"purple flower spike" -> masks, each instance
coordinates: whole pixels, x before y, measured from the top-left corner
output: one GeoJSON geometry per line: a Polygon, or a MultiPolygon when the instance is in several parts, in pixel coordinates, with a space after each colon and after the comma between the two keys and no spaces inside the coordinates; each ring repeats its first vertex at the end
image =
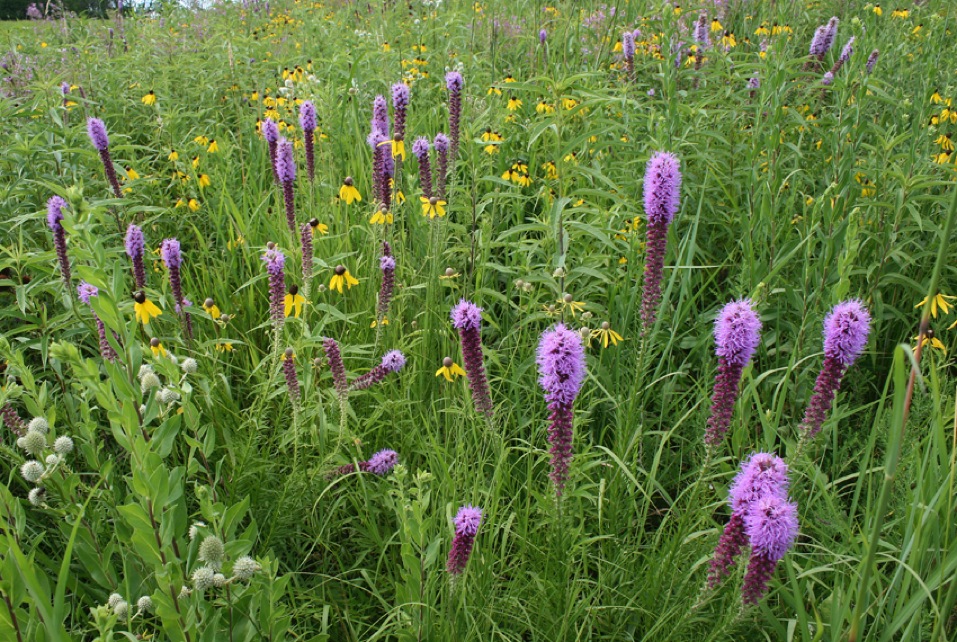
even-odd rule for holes
{"type": "Polygon", "coordinates": [[[3,424],[10,430],[19,437],[24,436],[27,431],[27,427],[25,423],[20,417],[14,408],[5,402],[0,409],[0,417],[2,417],[3,424]]]}
{"type": "Polygon", "coordinates": [[[404,83],[397,83],[392,86],[392,99],[395,122],[395,127],[394,136],[405,136],[405,128],[407,111],[410,101],[410,91],[409,86],[404,83]]]}
{"type": "Polygon", "coordinates": [[[799,529],[796,505],[783,497],[773,495],[762,498],[752,509],[745,519],[746,530],[752,550],[742,589],[742,600],[745,605],[757,604],[766,592],[777,563],[793,545],[799,529]]]}
{"type": "Polygon", "coordinates": [[[52,196],[47,203],[47,223],[53,233],[53,240],[62,278],[67,288],[71,288],[71,280],[72,274],[68,256],[65,231],[61,223],[64,217],[63,210],[67,205],[66,201],[58,196],[52,196]]]}
{"type": "Polygon", "coordinates": [[[416,156],[418,163],[420,183],[423,193],[426,198],[432,198],[432,175],[429,155],[430,145],[428,138],[424,137],[419,137],[414,142],[412,146],[412,153],[416,156]]]}
{"type": "Polygon", "coordinates": [[[733,512],[731,517],[722,534],[716,547],[710,564],[707,585],[710,590],[717,587],[723,579],[729,575],[734,564],[734,560],[748,544],[743,517],[733,512]]]}
{"type": "Polygon", "coordinates": [[[622,34],[622,49],[626,72],[629,81],[634,81],[634,70],[635,42],[634,33],[627,31],[622,34]]]}
{"type": "Polygon", "coordinates": [[[302,267],[303,281],[308,284],[309,279],[312,277],[313,267],[313,256],[314,252],[313,243],[313,231],[311,223],[307,222],[300,227],[300,234],[302,257],[302,267]]]}
{"type": "Polygon", "coordinates": [[[300,124],[304,133],[304,146],[306,155],[308,179],[314,182],[315,170],[314,133],[318,125],[317,120],[316,109],[313,103],[309,101],[304,101],[300,106],[299,116],[300,124]]]}
{"type": "Polygon", "coordinates": [[[459,72],[451,71],[446,74],[446,86],[449,93],[448,105],[449,107],[449,136],[451,144],[449,155],[449,160],[450,168],[454,167],[454,163],[458,154],[460,139],[460,128],[462,113],[462,92],[464,88],[464,80],[462,76],[459,72]]]}
{"type": "Polygon", "coordinates": [[[879,49],[874,49],[869,56],[866,62],[866,70],[868,74],[872,73],[877,62],[879,55],[879,49]]]}
{"type": "Polygon", "coordinates": [[[391,247],[387,241],[383,241],[382,255],[380,258],[380,269],[382,272],[382,280],[379,293],[377,308],[377,327],[381,327],[383,321],[387,316],[394,289],[394,274],[396,266],[396,262],[392,254],[391,247]]]}
{"type": "Polygon", "coordinates": [[[406,360],[403,354],[397,350],[392,350],[384,355],[379,366],[375,367],[367,373],[355,379],[351,385],[351,389],[355,390],[359,390],[368,388],[383,381],[388,374],[398,372],[405,366],[406,360]]]}
{"type": "Polygon", "coordinates": [[[544,28],[540,30],[539,35],[539,40],[541,45],[545,45],[546,44],[547,36],[547,32],[544,28]]]}
{"type": "Polygon", "coordinates": [[[98,151],[101,161],[104,166],[104,170],[116,198],[122,198],[122,193],[109,150],[109,140],[105,125],[102,120],[95,118],[89,118],[87,123],[89,136],[94,148],[98,151]]]}
{"type": "Polygon", "coordinates": [[[702,51],[707,49],[711,46],[708,23],[706,14],[702,13],[699,16],[694,28],[694,40],[698,47],[698,49],[702,51]]]}
{"type": "Polygon", "coordinates": [[[105,124],[101,119],[90,117],[87,122],[88,134],[95,149],[102,152],[108,149],[109,145],[109,140],[105,124]]]}
{"type": "MultiPolygon", "coordinates": [[[[107,338],[107,333],[105,325],[95,312],[92,312],[95,324],[97,328],[100,352],[102,357],[106,360],[111,362],[115,361],[117,354],[110,344],[107,338]]],[[[98,296],[98,288],[82,280],[77,287],[77,292],[79,300],[90,306],[90,298],[98,296]]]]}
{"type": "Polygon", "coordinates": [[[841,62],[846,64],[850,59],[850,58],[853,53],[853,45],[855,41],[855,37],[853,36],[848,39],[848,40],[841,52],[839,59],[841,62]]]}
{"type": "Polygon", "coordinates": [[[391,207],[392,188],[390,180],[394,172],[394,160],[390,151],[389,138],[381,130],[373,130],[369,137],[373,152],[373,191],[377,196],[380,207],[383,206],[387,212],[391,207]]]}
{"type": "Polygon", "coordinates": [[[280,135],[277,123],[268,117],[262,124],[262,132],[263,136],[267,142],[271,168],[274,179],[278,184],[279,180],[276,168],[277,152],[277,148],[280,135]]]}
{"type": "Polygon", "coordinates": [[[137,289],[143,289],[146,284],[146,274],[144,261],[145,241],[141,228],[134,224],[129,224],[125,238],[125,246],[126,252],[131,260],[133,267],[134,278],[137,289]]]}
{"type": "Polygon", "coordinates": [[[161,257],[168,270],[171,289],[175,302],[176,313],[181,314],[185,332],[188,339],[192,339],[192,332],[191,315],[184,309],[191,304],[183,297],[181,275],[182,255],[179,241],[174,238],[163,240],[161,247],[161,257]]]}
{"type": "Polygon", "coordinates": [[[364,462],[364,470],[373,474],[380,476],[384,476],[391,472],[398,462],[398,456],[395,450],[384,449],[377,452],[366,462],[364,462]]]}
{"type": "Polygon", "coordinates": [[[293,152],[293,147],[291,142],[284,138],[280,138],[277,147],[275,166],[276,175],[282,187],[287,224],[291,232],[296,230],[293,185],[296,174],[296,167],[293,152]]]}
{"type": "Polygon", "coordinates": [[[860,355],[866,346],[870,328],[870,313],[859,300],[849,300],[835,306],[824,321],[824,351],[825,357],[802,423],[803,439],[811,439],[820,431],[827,414],[839,389],[841,381],[846,371],[860,355]]]}
{"type": "Polygon", "coordinates": [[[284,320],[284,304],[285,288],[284,269],[285,255],[275,247],[267,250],[261,258],[266,264],[269,283],[271,317],[276,328],[282,327],[284,320]]]}
{"type": "Polygon", "coordinates": [[[378,95],[374,98],[373,107],[373,115],[370,128],[372,132],[379,132],[389,139],[390,128],[390,124],[388,112],[388,105],[385,97],[378,95]]]}
{"type": "Polygon", "coordinates": [[[170,238],[163,241],[161,245],[161,257],[165,266],[169,269],[179,268],[182,264],[181,246],[178,240],[174,238],[170,238]]]}
{"type": "Polygon", "coordinates": [[[340,401],[344,400],[348,393],[348,384],[339,346],[336,341],[330,338],[323,339],[323,348],[329,362],[330,369],[333,377],[334,386],[340,401]]]}
{"type": "Polygon", "coordinates": [[[738,394],[741,375],[751,358],[760,341],[761,322],[750,301],[746,299],[727,304],[720,312],[715,323],[714,333],[716,344],[716,353],[719,359],[719,369],[715,380],[711,411],[705,435],[705,444],[710,448],[717,446],[723,438],[729,426],[738,394]]]}
{"type": "Polygon", "coordinates": [[[449,156],[450,142],[446,134],[440,133],[434,137],[433,145],[437,153],[438,159],[436,171],[437,177],[437,186],[436,195],[441,199],[446,199],[446,189],[449,167],[449,156]]]}
{"type": "Polygon", "coordinates": [[[290,400],[294,407],[298,406],[301,396],[301,392],[294,361],[294,352],[292,348],[287,348],[283,354],[282,363],[282,368],[286,382],[290,400]]]}
{"type": "Polygon", "coordinates": [[[834,73],[831,71],[827,71],[823,76],[821,81],[823,86],[829,86],[833,84],[834,78],[834,73]]]}
{"type": "Polygon", "coordinates": [[[668,228],[680,206],[680,189],[682,177],[680,171],[678,158],[668,152],[657,152],[652,155],[647,164],[643,189],[645,213],[648,220],[646,250],[646,259],[641,310],[643,333],[648,331],[654,324],[661,298],[660,284],[663,270],[668,228]]]}
{"type": "Polygon", "coordinates": [[[556,495],[560,498],[568,478],[569,465],[572,458],[573,426],[573,405],[586,375],[585,353],[580,335],[559,323],[551,330],[545,332],[540,339],[536,360],[540,372],[539,382],[544,392],[550,415],[550,426],[548,430],[552,471],[550,476],[555,485],[556,495]]]}
{"type": "Polygon", "coordinates": [[[455,534],[447,563],[447,570],[450,574],[457,575],[461,574],[465,569],[469,560],[474,544],[474,539],[481,524],[482,516],[482,509],[469,505],[460,508],[454,519],[455,534]]]}
{"type": "Polygon", "coordinates": [[[453,325],[459,332],[465,368],[475,408],[478,413],[491,417],[493,413],[490,391],[484,368],[481,340],[481,316],[482,308],[462,298],[459,303],[452,310],[450,315],[453,325]]]}

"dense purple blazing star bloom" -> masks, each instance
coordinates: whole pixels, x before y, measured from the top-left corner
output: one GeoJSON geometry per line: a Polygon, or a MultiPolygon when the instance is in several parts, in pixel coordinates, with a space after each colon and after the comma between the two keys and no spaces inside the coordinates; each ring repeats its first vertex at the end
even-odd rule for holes
{"type": "Polygon", "coordinates": [[[300,124],[303,130],[304,136],[304,145],[307,163],[307,174],[310,181],[314,181],[315,176],[314,133],[318,125],[317,120],[316,109],[313,103],[309,101],[305,101],[300,105],[299,116],[300,124]]]}
{"type": "Polygon", "coordinates": [[[67,205],[66,201],[60,197],[55,195],[50,198],[47,203],[47,222],[53,234],[53,240],[62,279],[68,289],[72,287],[71,282],[72,274],[67,249],[65,231],[61,223],[64,217],[63,210],[67,205]]]}
{"type": "Polygon", "coordinates": [[[482,308],[462,298],[459,303],[452,310],[450,315],[453,325],[459,332],[465,368],[475,408],[478,413],[491,417],[493,412],[489,386],[486,378],[481,341],[481,316],[482,308]]]}
{"type": "Polygon", "coordinates": [[[705,443],[710,448],[717,446],[723,438],[730,424],[734,407],[738,394],[741,375],[760,342],[761,322],[748,299],[731,302],[723,307],[716,320],[714,331],[719,367],[714,386],[711,411],[705,436],[705,443]]]}
{"type": "Polygon", "coordinates": [[[136,289],[143,289],[146,284],[146,274],[144,261],[145,241],[141,228],[134,224],[130,224],[125,235],[125,249],[127,254],[131,260],[133,267],[133,271],[136,289]]]}
{"type": "Polygon", "coordinates": [[[648,221],[647,230],[646,256],[641,311],[643,332],[647,332],[654,324],[661,298],[661,290],[660,286],[663,270],[668,228],[680,206],[680,188],[682,179],[678,159],[672,154],[665,152],[654,152],[647,164],[643,188],[645,213],[648,221]]]}
{"type": "Polygon", "coordinates": [[[447,563],[447,571],[454,575],[459,575],[465,570],[473,548],[474,540],[482,520],[482,509],[469,505],[460,508],[454,519],[455,534],[447,563]]]}

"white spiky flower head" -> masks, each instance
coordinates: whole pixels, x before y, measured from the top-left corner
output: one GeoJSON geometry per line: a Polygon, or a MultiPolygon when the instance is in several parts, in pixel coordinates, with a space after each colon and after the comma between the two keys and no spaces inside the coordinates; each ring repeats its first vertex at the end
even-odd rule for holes
{"type": "Polygon", "coordinates": [[[192,542],[198,535],[201,528],[205,528],[206,524],[203,522],[196,522],[190,526],[188,533],[189,538],[192,542]]]}
{"type": "Polygon", "coordinates": [[[161,382],[158,376],[151,371],[141,377],[141,390],[145,395],[150,389],[161,387],[161,382]]]}
{"type": "Polygon", "coordinates": [[[154,372],[152,366],[146,363],[141,365],[137,376],[141,381],[145,375],[149,374],[154,372]]]}
{"type": "Polygon", "coordinates": [[[215,573],[213,569],[207,566],[196,568],[192,575],[192,581],[194,589],[200,591],[204,591],[212,586],[215,573]]]}
{"type": "Polygon", "coordinates": [[[29,491],[28,496],[28,501],[34,506],[40,506],[45,499],[46,493],[45,489],[42,487],[35,487],[29,491]]]}
{"type": "Polygon", "coordinates": [[[129,613],[129,604],[126,600],[122,600],[113,607],[113,612],[119,620],[124,621],[128,619],[129,613]]]}
{"type": "Polygon", "coordinates": [[[213,585],[216,587],[222,587],[226,582],[226,577],[221,573],[215,573],[213,577],[213,585]]]}
{"type": "Polygon", "coordinates": [[[115,609],[116,605],[124,601],[123,597],[118,593],[112,593],[109,597],[107,603],[108,607],[112,610],[115,609]]]}
{"type": "Polygon", "coordinates": [[[218,571],[222,566],[225,554],[225,548],[222,540],[215,536],[208,536],[203,539],[200,545],[198,553],[198,558],[202,561],[206,562],[211,568],[218,571]]]}
{"type": "Polygon", "coordinates": [[[50,427],[48,421],[43,417],[35,417],[29,422],[28,426],[28,430],[38,432],[44,435],[48,433],[50,427]]]}
{"type": "Polygon", "coordinates": [[[156,396],[157,400],[162,404],[167,405],[175,402],[179,395],[172,389],[168,387],[164,387],[157,391],[156,396]]]}
{"type": "Polygon", "coordinates": [[[233,565],[233,575],[241,580],[249,580],[253,575],[261,570],[261,565],[249,556],[242,556],[235,561],[233,565]]]}
{"type": "Polygon", "coordinates": [[[39,481],[45,471],[43,464],[35,460],[31,460],[24,463],[21,467],[21,474],[26,481],[32,483],[39,481]]]}
{"type": "Polygon", "coordinates": [[[35,430],[29,430],[24,436],[17,439],[17,445],[25,451],[35,456],[40,454],[48,445],[45,434],[35,430]]]}
{"type": "Polygon", "coordinates": [[[183,372],[187,374],[193,374],[197,371],[198,367],[197,361],[193,358],[186,358],[180,365],[183,372]]]}
{"type": "Polygon", "coordinates": [[[74,447],[74,441],[68,436],[61,436],[56,439],[53,446],[54,452],[60,455],[65,455],[73,451],[74,447]]]}
{"type": "Polygon", "coordinates": [[[137,609],[138,613],[142,613],[151,612],[154,606],[153,602],[150,596],[144,595],[138,599],[137,604],[137,609]]]}
{"type": "Polygon", "coordinates": [[[61,459],[59,455],[55,454],[51,454],[46,457],[45,462],[48,469],[52,469],[61,463],[61,459]]]}

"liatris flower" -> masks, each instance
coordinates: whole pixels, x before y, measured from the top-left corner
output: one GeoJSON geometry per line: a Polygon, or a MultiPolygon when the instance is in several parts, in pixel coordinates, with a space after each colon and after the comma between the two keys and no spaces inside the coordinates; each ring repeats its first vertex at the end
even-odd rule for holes
{"type": "Polygon", "coordinates": [[[337,394],[341,400],[345,399],[348,392],[348,384],[339,346],[335,340],[331,338],[325,338],[323,341],[323,349],[329,362],[330,369],[333,377],[333,381],[337,394]]]}
{"type": "Polygon", "coordinates": [[[830,71],[826,73],[822,79],[822,84],[828,86],[832,84],[835,76],[840,70],[844,64],[848,62],[853,52],[853,45],[855,38],[851,37],[846,44],[841,53],[838,59],[834,64],[830,71]]]}
{"type": "Polygon", "coordinates": [[[866,62],[866,70],[868,74],[872,73],[874,68],[876,65],[879,55],[879,49],[874,49],[869,56],[866,62]]]}
{"type": "Polygon", "coordinates": [[[384,476],[391,472],[398,462],[398,456],[395,450],[384,449],[375,453],[368,461],[358,462],[358,468],[353,464],[348,464],[337,468],[331,475],[342,475],[358,471],[371,473],[378,476],[384,476]]]}
{"type": "Polygon", "coordinates": [[[121,198],[122,194],[117,176],[112,161],[109,149],[109,139],[105,125],[102,120],[90,117],[87,122],[88,133],[92,143],[99,153],[107,177],[111,185],[116,198],[121,198]]]}
{"type": "Polygon", "coordinates": [[[277,177],[282,188],[287,222],[290,231],[296,231],[293,186],[296,170],[292,143],[283,137],[277,144],[275,167],[277,177]]]}
{"type": "Polygon", "coordinates": [[[828,71],[823,75],[821,83],[825,86],[829,86],[833,84],[834,78],[834,74],[832,71],[828,71]]]}
{"type": "Polygon", "coordinates": [[[757,71],[752,76],[747,82],[747,87],[751,92],[751,97],[754,98],[754,92],[760,88],[760,78],[757,71]]]}
{"type": "Polygon", "coordinates": [[[757,604],[766,592],[768,584],[778,562],[792,545],[797,535],[798,529],[797,507],[785,497],[777,495],[769,495],[764,497],[753,506],[745,519],[745,527],[751,546],[751,555],[742,588],[742,600],[745,605],[757,604]]]}
{"type": "Polygon", "coordinates": [[[429,157],[430,145],[428,138],[424,137],[419,137],[414,142],[412,146],[412,152],[417,158],[419,171],[420,183],[424,196],[429,199],[432,195],[432,175],[430,161],[429,157]]]}
{"type": "Polygon", "coordinates": [[[813,438],[819,431],[839,389],[841,381],[846,371],[863,351],[867,343],[870,327],[870,315],[863,303],[857,300],[849,300],[836,305],[824,320],[824,350],[825,358],[802,422],[803,439],[808,440],[813,438]]]}
{"type": "Polygon", "coordinates": [[[266,250],[262,257],[267,269],[270,293],[270,305],[271,317],[277,329],[283,325],[284,319],[284,304],[285,286],[284,269],[285,255],[278,249],[273,247],[266,250]]]}
{"type": "Polygon", "coordinates": [[[182,290],[181,271],[182,258],[179,241],[174,238],[163,240],[161,248],[161,257],[168,270],[171,289],[174,296],[176,312],[182,316],[185,332],[188,339],[192,340],[192,330],[191,315],[184,309],[192,304],[184,298],[182,290]]]}
{"type": "Polygon", "coordinates": [[[544,28],[540,30],[539,35],[539,40],[541,45],[545,45],[546,44],[547,36],[547,32],[544,28]]]}
{"type": "Polygon", "coordinates": [[[373,107],[373,115],[370,128],[372,132],[379,131],[387,137],[389,136],[390,126],[388,111],[388,106],[385,97],[378,95],[374,98],[373,107]]]}
{"type": "Polygon", "coordinates": [[[706,14],[701,13],[696,22],[693,37],[696,44],[697,44],[698,50],[706,50],[711,46],[710,37],[710,33],[706,14]]]}
{"type": "Polygon", "coordinates": [[[388,374],[400,371],[406,365],[406,360],[401,351],[393,350],[384,355],[379,366],[375,367],[367,373],[353,380],[351,387],[352,390],[360,390],[368,388],[384,380],[388,374]]]}
{"type": "Polygon", "coordinates": [[[451,311],[451,318],[453,325],[459,332],[466,372],[476,411],[489,417],[493,414],[490,392],[484,369],[481,341],[481,308],[463,298],[451,311]]]}
{"type": "Polygon", "coordinates": [[[314,181],[315,169],[314,144],[314,132],[317,128],[317,120],[316,109],[313,103],[309,101],[304,101],[300,106],[299,119],[304,135],[304,142],[307,164],[307,173],[310,181],[314,181]]]}
{"type": "Polygon", "coordinates": [[[839,60],[843,65],[849,62],[850,58],[853,53],[853,45],[855,41],[855,37],[853,36],[848,39],[840,55],[839,60]]]}
{"type": "Polygon", "coordinates": [[[569,464],[572,458],[573,424],[573,405],[583,383],[586,371],[584,347],[580,335],[559,323],[552,329],[543,334],[539,343],[536,360],[540,372],[539,382],[544,391],[550,414],[550,426],[548,430],[548,439],[551,445],[551,478],[555,484],[557,497],[561,496],[568,477],[569,464]]]}
{"type": "Polygon", "coordinates": [[[271,168],[275,182],[280,183],[276,167],[278,144],[280,138],[280,134],[277,123],[270,118],[266,118],[262,125],[262,132],[263,136],[267,142],[271,168]]]}
{"type": "Polygon", "coordinates": [[[732,515],[720,538],[710,565],[708,580],[708,588],[715,588],[730,572],[734,560],[748,543],[746,528],[746,521],[752,507],[765,497],[772,496],[786,498],[789,484],[787,464],[780,458],[771,453],[755,453],[743,463],[730,488],[729,497],[732,509],[732,515]]]}
{"type": "Polygon", "coordinates": [[[823,51],[821,54],[821,58],[831,49],[836,39],[839,21],[839,19],[835,16],[830,19],[825,28],[822,39],[822,45],[823,51]]]}
{"type": "Polygon", "coordinates": [[[454,163],[458,153],[460,141],[460,127],[462,112],[462,93],[464,86],[464,80],[461,73],[455,71],[451,71],[446,74],[446,86],[449,93],[449,134],[450,142],[449,161],[450,167],[454,167],[454,163]]]}
{"type": "Polygon", "coordinates": [[[27,432],[27,427],[14,408],[9,403],[4,403],[0,408],[0,417],[2,417],[3,424],[10,430],[19,437],[23,437],[27,432]]]}
{"type": "MultiPolygon", "coordinates": [[[[392,86],[392,99],[394,118],[394,141],[396,136],[400,141],[404,138],[407,112],[410,101],[410,87],[404,83],[397,83],[392,86]]],[[[393,149],[393,157],[398,156],[397,150],[393,149]]]]}
{"type": "Polygon", "coordinates": [[[379,293],[377,308],[377,321],[380,326],[386,317],[393,294],[394,286],[394,275],[396,264],[394,257],[391,254],[391,248],[387,241],[383,241],[383,254],[380,258],[380,268],[382,272],[382,280],[379,293]]]}
{"type": "Polygon", "coordinates": [[[644,182],[644,201],[645,213],[648,221],[647,230],[646,255],[641,312],[643,333],[648,331],[654,325],[661,296],[660,284],[663,270],[668,228],[679,208],[681,177],[678,158],[668,152],[655,152],[648,161],[644,182]]]}
{"type": "Polygon", "coordinates": [[[63,210],[67,205],[66,201],[62,198],[58,196],[52,196],[47,203],[47,223],[53,233],[53,240],[55,249],[63,280],[68,289],[71,287],[71,269],[67,252],[65,233],[62,223],[64,217],[63,210]]]}
{"type": "Polygon", "coordinates": [[[706,446],[710,449],[720,444],[730,424],[742,373],[749,362],[760,341],[761,322],[748,299],[731,302],[723,307],[715,322],[714,333],[719,364],[718,373],[715,380],[711,411],[704,439],[706,446]]]}
{"type": "Polygon", "coordinates": [[[373,187],[378,199],[380,206],[384,206],[387,211],[391,208],[391,183],[392,171],[389,164],[392,160],[388,147],[389,139],[385,134],[378,130],[374,130],[369,136],[373,141],[373,187]]]}
{"type": "Polygon", "coordinates": [[[282,367],[286,382],[290,400],[294,406],[298,405],[301,394],[294,361],[295,355],[292,348],[287,348],[284,352],[282,358],[282,367]]]}
{"type": "Polygon", "coordinates": [[[627,76],[630,81],[634,81],[634,66],[635,42],[634,33],[627,31],[622,34],[622,50],[625,63],[627,76]]]}
{"type": "Polygon", "coordinates": [[[313,245],[313,230],[312,221],[302,224],[300,229],[300,233],[302,256],[302,271],[304,283],[308,285],[310,279],[312,275],[313,265],[313,256],[314,252],[313,245]]]}
{"type": "MultiPolygon", "coordinates": [[[[98,333],[100,353],[103,358],[111,362],[115,361],[117,354],[108,341],[105,325],[94,311],[92,313],[98,333]]],[[[82,302],[92,306],[89,300],[93,297],[98,296],[98,288],[82,280],[77,287],[78,298],[82,302]]]]}
{"type": "Polygon", "coordinates": [[[137,289],[143,289],[146,285],[146,274],[143,256],[144,256],[145,242],[141,228],[134,224],[130,224],[127,230],[125,238],[125,249],[127,254],[131,260],[133,267],[134,280],[137,289]]]}
{"type": "Polygon", "coordinates": [[[450,142],[446,134],[440,133],[434,137],[433,145],[437,153],[438,159],[436,171],[437,175],[437,184],[436,195],[441,199],[446,199],[446,188],[449,166],[449,160],[450,142]]]}
{"type": "Polygon", "coordinates": [[[447,563],[447,571],[454,575],[459,575],[465,570],[473,548],[475,538],[482,519],[482,512],[480,508],[469,505],[465,505],[459,509],[454,519],[455,534],[447,563]]]}

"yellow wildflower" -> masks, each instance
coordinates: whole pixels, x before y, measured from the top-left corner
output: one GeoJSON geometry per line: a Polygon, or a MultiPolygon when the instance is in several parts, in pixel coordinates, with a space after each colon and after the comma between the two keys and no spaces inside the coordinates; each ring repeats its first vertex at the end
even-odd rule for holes
{"type": "Polygon", "coordinates": [[[362,201],[361,195],[354,185],[354,181],[351,176],[347,176],[344,180],[339,192],[339,198],[349,204],[362,201]]]}
{"type": "MultiPolygon", "coordinates": [[[[931,300],[930,308],[932,317],[937,319],[938,313],[938,307],[942,310],[944,314],[949,314],[952,304],[949,302],[957,298],[957,297],[938,293],[931,300]]],[[[927,302],[927,296],[915,306],[915,309],[924,306],[927,302]]]]}
{"type": "Polygon", "coordinates": [[[299,292],[298,286],[294,284],[290,286],[289,291],[284,298],[284,316],[289,317],[291,312],[294,310],[294,316],[299,319],[305,299],[299,292]]]}
{"type": "Polygon", "coordinates": [[[147,298],[145,292],[139,291],[134,296],[134,311],[136,320],[146,325],[153,318],[159,317],[162,312],[158,307],[147,298]]]}
{"type": "Polygon", "coordinates": [[[341,265],[339,265],[334,269],[334,274],[330,281],[329,289],[338,291],[340,294],[343,293],[343,286],[345,285],[348,290],[354,285],[358,285],[359,281],[352,276],[348,270],[348,269],[341,265]]]}
{"type": "Polygon", "coordinates": [[[141,102],[148,106],[153,106],[156,102],[156,96],[153,90],[151,90],[141,98],[141,102]]]}
{"type": "Polygon", "coordinates": [[[609,322],[603,322],[599,329],[592,330],[591,337],[594,338],[599,338],[603,348],[606,348],[610,345],[617,346],[618,342],[624,340],[618,333],[611,329],[609,322]]]}
{"type": "Polygon", "coordinates": [[[423,216],[427,216],[432,220],[437,216],[442,217],[446,214],[445,209],[446,201],[435,197],[427,198],[421,195],[420,200],[422,207],[422,212],[423,216]]]}
{"type": "Polygon", "coordinates": [[[198,183],[200,187],[207,187],[211,184],[209,176],[205,174],[200,174],[198,178],[198,183]]]}
{"type": "Polygon", "coordinates": [[[443,360],[442,366],[436,372],[435,377],[442,376],[449,382],[453,382],[455,378],[460,376],[464,377],[466,374],[463,369],[450,358],[446,356],[443,360]]]}

